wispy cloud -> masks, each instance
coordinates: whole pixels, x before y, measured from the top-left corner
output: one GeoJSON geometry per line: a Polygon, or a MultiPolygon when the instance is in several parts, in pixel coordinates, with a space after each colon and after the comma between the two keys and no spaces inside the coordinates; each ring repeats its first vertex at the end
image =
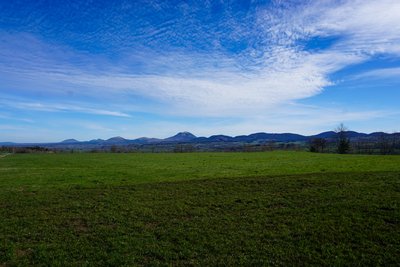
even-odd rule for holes
{"type": "Polygon", "coordinates": [[[398,68],[388,68],[376,69],[369,71],[367,71],[357,75],[355,75],[354,79],[371,78],[377,78],[381,79],[384,78],[397,77],[395,78],[400,77],[400,68],[396,67],[398,68]]]}
{"type": "Polygon", "coordinates": [[[2,124],[4,125],[0,125],[0,130],[5,131],[21,131],[25,130],[25,128],[16,126],[14,125],[6,125],[2,124]]]}
{"type": "Polygon", "coordinates": [[[0,119],[6,120],[17,121],[29,123],[35,123],[35,121],[31,119],[27,118],[24,118],[13,116],[8,115],[0,114],[0,119]]]}
{"type": "Polygon", "coordinates": [[[75,106],[63,104],[46,104],[35,102],[26,102],[6,101],[0,101],[0,105],[9,107],[19,109],[34,111],[57,112],[71,112],[86,113],[90,114],[110,116],[123,117],[131,117],[129,114],[117,111],[113,111],[101,109],[90,108],[79,106],[75,106]]]}

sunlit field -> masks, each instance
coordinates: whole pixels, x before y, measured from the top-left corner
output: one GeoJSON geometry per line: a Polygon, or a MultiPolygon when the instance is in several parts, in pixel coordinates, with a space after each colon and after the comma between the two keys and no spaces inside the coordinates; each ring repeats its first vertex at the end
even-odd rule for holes
{"type": "Polygon", "coordinates": [[[285,265],[396,265],[400,254],[400,156],[378,156],[319,154],[300,152],[266,152],[262,153],[213,153],[125,154],[98,153],[66,154],[14,154],[0,158],[0,265],[51,265],[103,265],[107,266],[116,265],[285,265]]]}

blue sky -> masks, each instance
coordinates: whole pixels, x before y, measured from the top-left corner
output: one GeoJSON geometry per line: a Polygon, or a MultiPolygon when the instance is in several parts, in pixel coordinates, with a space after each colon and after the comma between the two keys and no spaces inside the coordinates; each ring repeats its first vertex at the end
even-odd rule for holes
{"type": "Polygon", "coordinates": [[[311,134],[333,129],[342,122],[352,130],[367,132],[380,131],[400,131],[400,0],[306,1],[39,1],[0,1],[0,141],[29,142],[51,142],[71,138],[82,140],[120,136],[127,138],[147,137],[167,137],[179,131],[190,131],[199,136],[218,134],[236,135],[257,132],[294,132],[302,134],[311,134]]]}

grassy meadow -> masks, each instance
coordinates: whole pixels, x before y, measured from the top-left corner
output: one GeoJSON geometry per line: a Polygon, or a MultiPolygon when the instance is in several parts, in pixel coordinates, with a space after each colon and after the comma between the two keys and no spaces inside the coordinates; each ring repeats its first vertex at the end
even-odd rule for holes
{"type": "Polygon", "coordinates": [[[103,153],[61,154],[15,154],[0,157],[0,266],[119,266],[212,265],[280,266],[295,265],[398,265],[400,252],[400,156],[382,156],[319,154],[303,152],[266,152],[262,153],[178,153],[160,154],[142,153],[120,154],[103,153]]]}

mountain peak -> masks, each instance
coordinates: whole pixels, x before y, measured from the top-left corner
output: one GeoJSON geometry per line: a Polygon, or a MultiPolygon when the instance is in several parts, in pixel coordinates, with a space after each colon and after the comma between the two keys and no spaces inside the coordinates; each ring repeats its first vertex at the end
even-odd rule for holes
{"type": "Polygon", "coordinates": [[[123,142],[128,140],[124,138],[119,136],[115,136],[117,137],[113,137],[106,140],[108,142],[115,142],[113,143],[118,142],[123,142]]]}
{"type": "Polygon", "coordinates": [[[66,143],[64,144],[69,143],[78,143],[79,141],[75,139],[67,139],[65,140],[64,140],[60,143],[66,143]]]}
{"type": "Polygon", "coordinates": [[[189,132],[185,131],[184,132],[180,132],[175,135],[176,136],[185,136],[196,137],[196,136],[189,132]]]}
{"type": "Polygon", "coordinates": [[[189,132],[185,131],[184,132],[180,132],[173,136],[165,139],[163,140],[168,141],[176,141],[180,142],[184,141],[188,141],[192,140],[196,138],[196,136],[189,132]]]}

